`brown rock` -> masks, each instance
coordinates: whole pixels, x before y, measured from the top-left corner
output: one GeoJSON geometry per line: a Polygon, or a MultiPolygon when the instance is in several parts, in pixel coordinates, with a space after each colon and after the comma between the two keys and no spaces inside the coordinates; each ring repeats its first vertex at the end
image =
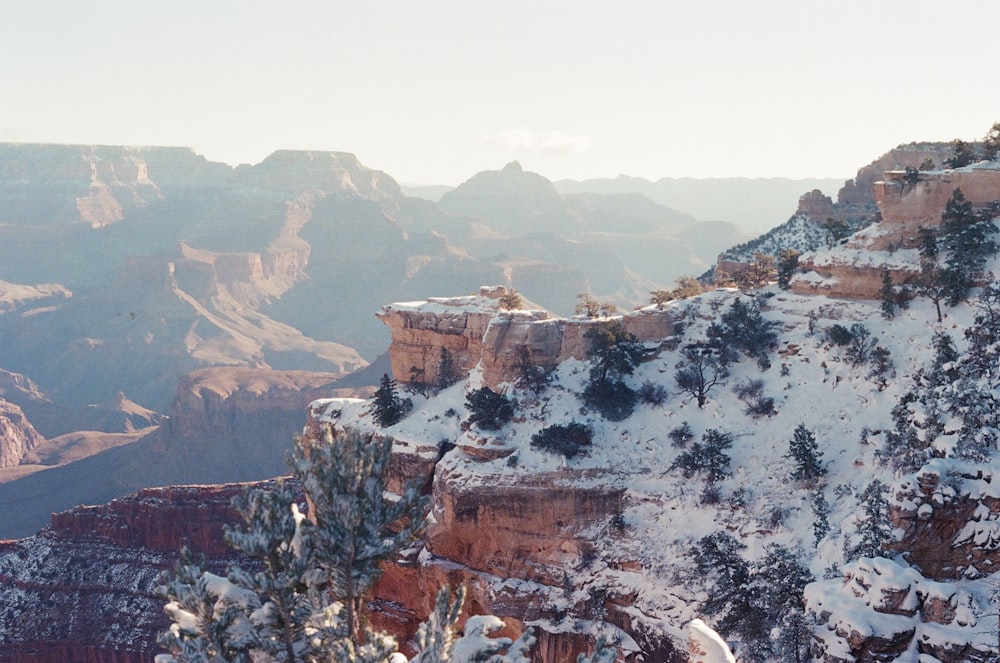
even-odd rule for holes
{"type": "Polygon", "coordinates": [[[20,407],[0,398],[0,468],[11,467],[19,464],[26,453],[44,442],[44,438],[38,433],[24,415],[20,407]]]}

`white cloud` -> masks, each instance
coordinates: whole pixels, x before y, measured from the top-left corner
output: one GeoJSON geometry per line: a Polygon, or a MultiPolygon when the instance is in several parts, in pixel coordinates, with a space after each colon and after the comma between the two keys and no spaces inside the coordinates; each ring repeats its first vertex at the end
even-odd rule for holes
{"type": "Polygon", "coordinates": [[[592,142],[590,136],[582,135],[571,135],[561,131],[534,132],[525,127],[521,127],[504,131],[494,135],[483,136],[477,142],[477,146],[489,146],[515,152],[541,154],[565,154],[580,153],[589,151],[592,142]]]}

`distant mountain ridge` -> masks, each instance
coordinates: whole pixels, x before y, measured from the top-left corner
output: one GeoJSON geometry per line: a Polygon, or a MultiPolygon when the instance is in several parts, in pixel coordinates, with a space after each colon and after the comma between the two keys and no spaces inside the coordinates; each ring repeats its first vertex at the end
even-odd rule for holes
{"type": "Polygon", "coordinates": [[[812,189],[819,189],[825,192],[834,192],[844,185],[846,178],[805,178],[801,179],[781,178],[662,178],[655,181],[620,174],[617,178],[599,178],[580,181],[572,180],[560,180],[553,183],[560,193],[594,193],[607,194],[640,193],[655,202],[687,213],[705,221],[726,221],[737,225],[749,233],[763,232],[786,220],[801,194],[812,189]]]}

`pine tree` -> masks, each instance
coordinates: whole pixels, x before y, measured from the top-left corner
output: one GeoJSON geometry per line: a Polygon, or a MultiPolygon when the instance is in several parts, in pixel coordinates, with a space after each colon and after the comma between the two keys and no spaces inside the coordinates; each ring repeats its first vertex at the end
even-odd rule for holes
{"type": "Polygon", "coordinates": [[[953,306],[965,299],[970,289],[984,279],[984,267],[989,257],[997,252],[997,244],[992,238],[998,231],[990,218],[979,218],[973,211],[971,202],[966,199],[960,189],[956,188],[943,213],[940,235],[941,247],[947,252],[943,272],[948,303],[953,306]]]}
{"type": "Polygon", "coordinates": [[[814,544],[818,546],[819,542],[826,536],[830,529],[829,520],[830,507],[821,490],[817,490],[814,495],[812,501],[814,544]]]}
{"type": "Polygon", "coordinates": [[[861,494],[859,507],[861,512],[858,522],[857,535],[853,543],[845,540],[845,555],[849,561],[863,557],[870,558],[882,556],[886,545],[892,540],[893,526],[889,518],[889,506],[887,498],[888,487],[878,479],[874,479],[861,494]]]}
{"type": "MultiPolygon", "coordinates": [[[[391,636],[366,630],[363,640],[357,630],[357,601],[378,574],[378,564],[407,546],[423,522],[425,500],[411,487],[398,499],[387,499],[384,490],[392,439],[348,433],[324,439],[322,443],[298,443],[290,461],[310,505],[309,519],[300,512],[292,489],[280,480],[273,490],[252,490],[235,503],[246,525],[227,531],[227,543],[253,563],[249,569],[231,566],[227,578],[209,573],[185,551],[173,575],[164,575],[160,593],[168,600],[166,611],[174,623],[159,641],[170,653],[156,658],[159,663],[249,663],[253,662],[296,663],[339,661],[346,663],[398,663],[404,660],[391,636]]],[[[491,617],[478,618],[479,630],[467,628],[466,636],[456,640],[453,632],[465,597],[462,589],[454,602],[446,589],[439,593],[435,610],[418,632],[419,663],[443,663],[488,660],[494,663],[529,663],[528,650],[535,640],[528,629],[517,641],[484,637],[500,621],[491,617]]]]}
{"type": "Polygon", "coordinates": [[[729,475],[730,458],[726,452],[732,445],[734,441],[734,435],[714,429],[708,429],[704,433],[700,442],[693,443],[690,448],[679,455],[671,465],[669,470],[680,469],[685,478],[690,478],[699,473],[705,481],[705,488],[702,494],[702,500],[709,503],[714,492],[716,484],[724,478],[729,475]]]}
{"type": "Polygon", "coordinates": [[[799,424],[794,431],[792,439],[789,443],[789,451],[788,456],[792,458],[795,466],[790,478],[799,481],[813,481],[826,474],[826,468],[822,467],[821,458],[822,454],[819,450],[815,437],[803,424],[799,424]]]}
{"type": "Polygon", "coordinates": [[[888,269],[884,269],[882,273],[882,285],[879,291],[880,305],[882,317],[887,320],[895,317],[897,305],[897,296],[891,274],[888,269]]]}
{"type": "Polygon", "coordinates": [[[394,425],[402,419],[408,409],[407,402],[399,396],[396,384],[388,375],[384,373],[376,390],[371,408],[371,412],[376,424],[383,428],[394,425]]]}

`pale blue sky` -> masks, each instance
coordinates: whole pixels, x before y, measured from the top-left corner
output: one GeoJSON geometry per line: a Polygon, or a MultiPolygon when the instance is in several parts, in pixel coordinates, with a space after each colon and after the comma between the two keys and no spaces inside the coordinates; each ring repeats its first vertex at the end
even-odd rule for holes
{"type": "Polygon", "coordinates": [[[189,145],[212,160],[256,163],[278,148],[345,150],[405,183],[459,183],[479,170],[496,169],[513,159],[550,178],[717,176],[850,177],[856,169],[900,142],[980,138],[1000,116],[1000,93],[995,88],[1000,3],[995,0],[907,0],[823,2],[819,0],[556,2],[540,0],[388,1],[140,0],[5,0],[0,30],[0,141],[189,145]]]}

